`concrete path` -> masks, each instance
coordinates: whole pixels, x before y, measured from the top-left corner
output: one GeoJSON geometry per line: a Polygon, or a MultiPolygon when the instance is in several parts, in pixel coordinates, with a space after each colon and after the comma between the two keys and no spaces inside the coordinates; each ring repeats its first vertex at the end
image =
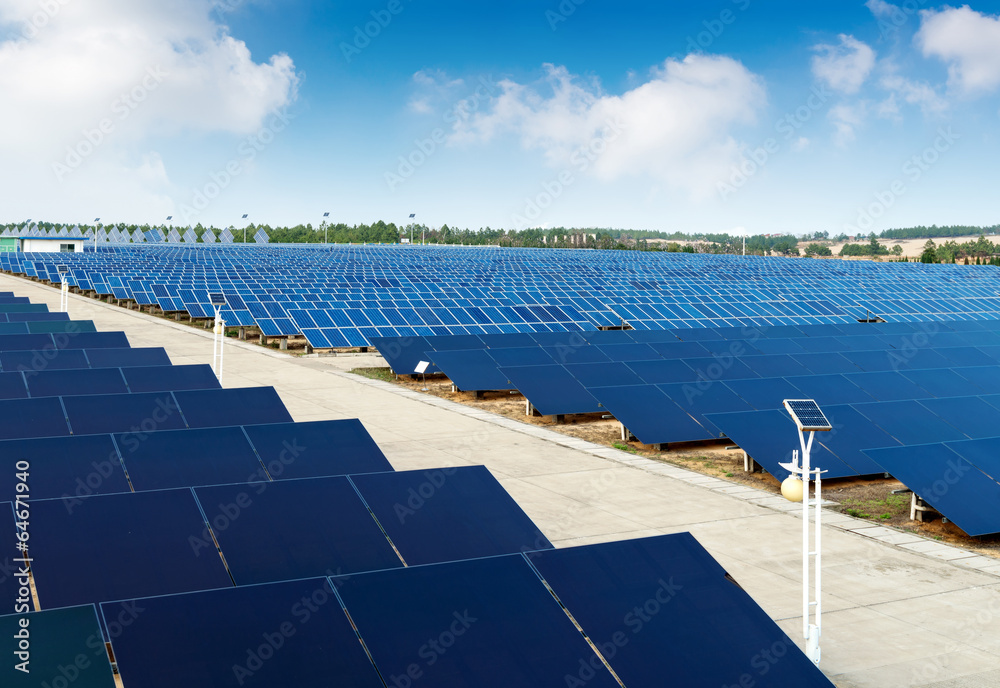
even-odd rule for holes
{"type": "MultiPolygon", "coordinates": [[[[669,466],[443,400],[349,374],[346,369],[370,364],[371,358],[297,358],[231,339],[227,344],[223,384],[227,387],[274,385],[296,421],[359,417],[397,470],[476,464],[485,464],[554,543],[563,546],[690,531],[801,647],[801,523],[793,505],[774,495],[669,466]]],[[[825,513],[824,539],[822,669],[840,688],[914,686],[941,688],[975,688],[1000,685],[1000,562],[836,513],[825,513]]],[[[211,363],[211,333],[71,294],[69,311],[74,319],[92,319],[101,331],[124,330],[133,346],[164,346],[175,364],[211,363]]],[[[0,287],[58,310],[58,290],[1,274],[0,287]]],[[[758,669],[746,657],[746,672],[756,678],[758,669]]]]}

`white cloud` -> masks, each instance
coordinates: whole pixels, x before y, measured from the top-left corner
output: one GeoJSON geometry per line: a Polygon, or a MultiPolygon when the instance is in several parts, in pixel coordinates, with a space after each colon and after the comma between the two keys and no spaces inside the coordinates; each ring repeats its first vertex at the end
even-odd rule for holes
{"type": "MultiPolygon", "coordinates": [[[[9,189],[24,189],[22,200],[38,203],[36,189],[48,189],[52,208],[70,204],[94,190],[100,197],[125,203],[120,190],[125,188],[156,205],[162,201],[167,172],[157,153],[149,151],[150,141],[189,132],[202,133],[227,132],[242,136],[257,130],[268,114],[295,99],[299,80],[292,59],[282,53],[256,63],[245,43],[232,37],[218,19],[212,0],[177,0],[167,3],[150,0],[54,0],[48,4],[29,0],[0,0],[0,97],[0,130],[18,133],[0,138],[0,148],[8,173],[0,172],[0,181],[9,189]],[[52,164],[65,161],[69,150],[85,144],[89,134],[93,148],[78,167],[59,181],[52,164]],[[9,172],[11,167],[32,170],[37,177],[9,172]]],[[[47,212],[47,208],[27,209],[34,216],[47,212]]]]}
{"type": "Polygon", "coordinates": [[[809,138],[804,137],[800,137],[793,142],[791,149],[794,152],[801,152],[807,149],[811,143],[809,138]]]}
{"type": "Polygon", "coordinates": [[[839,45],[818,44],[812,48],[818,53],[812,60],[812,70],[815,77],[834,90],[849,94],[856,93],[867,78],[875,65],[876,53],[871,47],[849,35],[841,34],[839,45]]]}
{"type": "Polygon", "coordinates": [[[968,94],[991,91],[1000,85],[1000,17],[982,14],[971,9],[967,5],[960,8],[946,7],[939,11],[921,11],[921,26],[914,40],[926,57],[935,57],[947,63],[949,76],[948,83],[950,87],[968,94]]]}
{"type": "Polygon", "coordinates": [[[550,164],[589,173],[610,181],[630,175],[647,176],[670,187],[686,190],[697,198],[713,193],[717,181],[729,175],[731,166],[739,162],[743,147],[731,133],[739,125],[753,123],[766,98],[761,80],[734,59],[690,54],[682,61],[670,59],[654,70],[646,82],[620,95],[605,94],[596,81],[585,82],[569,73],[565,68],[546,64],[546,75],[542,84],[524,85],[508,80],[499,82],[499,93],[483,111],[455,124],[451,144],[486,143],[508,132],[517,135],[525,148],[541,150],[550,164]]]}
{"type": "Polygon", "coordinates": [[[890,74],[880,79],[880,85],[890,92],[890,96],[895,102],[895,96],[899,96],[907,104],[919,106],[925,115],[940,115],[948,109],[948,102],[939,96],[936,90],[925,82],[911,80],[896,74],[890,74]]]}
{"type": "Polygon", "coordinates": [[[872,13],[877,18],[883,19],[895,17],[901,11],[898,7],[882,0],[867,0],[865,5],[872,13]]]}
{"type": "Polygon", "coordinates": [[[844,146],[854,141],[856,134],[856,129],[863,124],[867,111],[867,106],[864,102],[853,105],[841,104],[831,107],[828,113],[828,117],[835,127],[834,141],[837,145],[844,146]]]}
{"type": "Polygon", "coordinates": [[[411,98],[408,104],[410,110],[419,114],[430,114],[455,98],[456,90],[463,86],[465,82],[462,78],[452,79],[444,71],[437,69],[430,70],[420,70],[413,74],[412,79],[417,91],[411,98]]]}

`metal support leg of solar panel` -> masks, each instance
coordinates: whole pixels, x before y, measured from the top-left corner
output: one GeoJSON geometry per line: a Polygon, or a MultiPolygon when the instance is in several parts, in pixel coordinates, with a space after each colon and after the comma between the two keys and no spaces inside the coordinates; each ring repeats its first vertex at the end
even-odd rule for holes
{"type": "Polygon", "coordinates": [[[810,467],[810,453],[816,431],[829,431],[833,428],[814,400],[784,400],[783,404],[796,424],[798,430],[802,464],[798,465],[799,451],[794,451],[792,462],[778,464],[792,474],[782,485],[782,494],[791,501],[801,501],[803,505],[803,636],[806,642],[806,655],[818,666],[821,656],[819,641],[821,630],[821,478],[824,470],[810,467]],[[810,551],[809,523],[811,505],[815,512],[814,550],[810,551]],[[810,600],[810,556],[814,559],[814,583],[815,601],[810,600]],[[809,498],[809,484],[812,480],[815,484],[814,500],[809,498]],[[815,623],[810,623],[810,607],[815,607],[815,623]],[[804,434],[808,432],[808,441],[804,434]]]}

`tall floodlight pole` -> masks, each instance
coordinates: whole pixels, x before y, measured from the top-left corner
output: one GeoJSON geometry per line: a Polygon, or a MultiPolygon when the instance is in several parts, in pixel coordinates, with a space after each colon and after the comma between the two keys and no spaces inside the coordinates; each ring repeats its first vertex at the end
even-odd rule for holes
{"type": "Polygon", "coordinates": [[[227,304],[224,293],[210,293],[209,298],[210,302],[214,309],[215,316],[214,327],[213,350],[213,360],[212,367],[221,385],[223,369],[223,357],[225,324],[221,316],[221,308],[227,304]]]}
{"type": "MultiPolygon", "coordinates": [[[[328,244],[328,221],[324,220],[323,224],[324,226],[324,244],[328,244]]],[[[329,218],[329,212],[323,212],[323,218],[329,218]]]]}
{"type": "Polygon", "coordinates": [[[744,232],[743,239],[743,250],[742,252],[744,257],[746,254],[746,236],[744,232]]]}
{"type": "Polygon", "coordinates": [[[100,217],[96,217],[94,220],[95,225],[94,236],[94,249],[96,253],[98,250],[98,242],[97,233],[101,226],[100,223],[100,217]]]}
{"type": "MultiPolygon", "coordinates": [[[[247,224],[249,223],[245,223],[244,226],[244,245],[246,242],[246,238],[247,224]]],[[[241,219],[245,220],[248,218],[248,214],[243,214],[241,219]]]]}
{"type": "Polygon", "coordinates": [[[820,431],[829,431],[833,428],[814,400],[784,400],[783,404],[798,428],[802,463],[800,467],[798,460],[800,455],[799,450],[794,450],[791,462],[778,464],[792,474],[781,485],[781,494],[791,501],[801,501],[803,505],[803,550],[802,554],[803,574],[803,636],[806,642],[806,654],[814,664],[819,665],[821,653],[819,643],[821,629],[821,475],[827,471],[811,467],[810,454],[815,432],[820,431]],[[810,510],[815,512],[814,549],[810,549],[810,510]],[[810,571],[810,557],[814,560],[814,579],[812,584],[815,594],[815,600],[811,600],[810,571]],[[809,484],[811,480],[815,482],[814,500],[809,498],[809,484]],[[815,623],[810,623],[810,606],[815,608],[815,623]]]}
{"type": "Polygon", "coordinates": [[[410,221],[411,219],[410,226],[410,243],[412,246],[413,242],[413,223],[412,221],[415,217],[415,213],[411,213],[409,216],[410,221]]]}

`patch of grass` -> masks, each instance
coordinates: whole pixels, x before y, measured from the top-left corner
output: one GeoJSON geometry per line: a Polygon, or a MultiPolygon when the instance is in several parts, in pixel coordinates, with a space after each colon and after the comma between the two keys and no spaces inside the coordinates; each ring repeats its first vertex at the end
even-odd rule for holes
{"type": "Polygon", "coordinates": [[[726,474],[725,472],[725,477],[731,478],[735,476],[734,475],[732,472],[727,472],[726,474]]]}
{"type": "Polygon", "coordinates": [[[377,368],[356,368],[349,371],[350,373],[362,376],[367,378],[389,382],[393,382],[395,378],[394,375],[389,367],[379,367],[377,368]]]}
{"type": "Polygon", "coordinates": [[[629,453],[636,454],[637,450],[625,443],[620,441],[612,442],[612,447],[629,453]]]}
{"type": "Polygon", "coordinates": [[[866,519],[875,518],[888,521],[897,516],[908,512],[909,506],[909,497],[905,495],[888,494],[884,499],[846,499],[842,503],[848,515],[866,519]]]}

